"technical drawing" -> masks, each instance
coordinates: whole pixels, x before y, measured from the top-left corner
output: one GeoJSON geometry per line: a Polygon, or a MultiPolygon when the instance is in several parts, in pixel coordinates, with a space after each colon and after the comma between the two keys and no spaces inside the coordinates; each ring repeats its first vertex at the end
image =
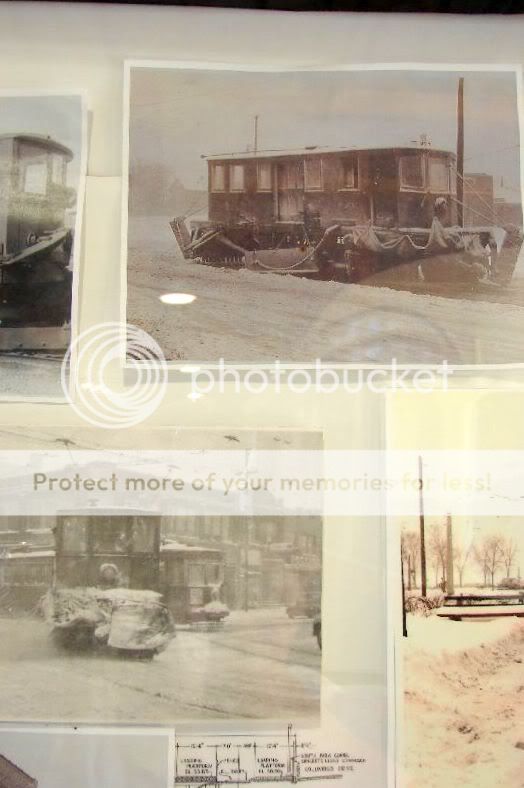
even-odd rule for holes
{"type": "Polygon", "coordinates": [[[305,780],[339,779],[356,769],[357,765],[365,764],[365,759],[343,751],[327,751],[310,740],[299,737],[290,723],[285,734],[259,734],[207,735],[202,737],[175,735],[175,785],[187,788],[203,788],[225,784],[232,784],[238,786],[254,783],[284,782],[293,784],[305,780]]]}

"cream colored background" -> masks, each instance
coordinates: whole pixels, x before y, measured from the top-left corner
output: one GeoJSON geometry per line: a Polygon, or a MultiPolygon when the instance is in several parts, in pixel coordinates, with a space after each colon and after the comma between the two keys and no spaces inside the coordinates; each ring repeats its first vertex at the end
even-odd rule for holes
{"type": "MultiPolygon", "coordinates": [[[[296,14],[123,6],[5,3],[0,3],[0,88],[86,89],[90,113],[90,143],[81,278],[81,326],[119,318],[120,214],[123,58],[139,58],[313,66],[354,63],[439,62],[522,63],[524,20],[485,17],[459,18],[408,15],[296,14]]],[[[384,750],[386,711],[381,701],[386,681],[385,542],[381,519],[365,521],[333,520],[326,524],[324,616],[324,675],[330,707],[324,723],[352,725],[355,744],[363,735],[376,746],[376,767],[384,750]],[[371,691],[367,701],[358,695],[362,687],[371,691]],[[340,686],[354,688],[341,696],[340,686]]],[[[211,394],[195,402],[187,399],[188,387],[173,383],[163,405],[146,426],[184,426],[323,429],[326,448],[378,448],[383,442],[383,399],[372,395],[263,395],[211,394]]],[[[522,444],[521,395],[457,392],[445,395],[400,395],[393,398],[388,410],[389,434],[396,447],[469,447],[476,440],[506,448],[522,444]]],[[[67,405],[0,405],[0,431],[15,425],[79,425],[78,420],[67,405]]],[[[381,782],[379,769],[369,783],[374,788],[381,782]]],[[[487,379],[479,376],[475,385],[487,385],[487,379]]],[[[513,383],[508,372],[505,385],[513,383]]]]}

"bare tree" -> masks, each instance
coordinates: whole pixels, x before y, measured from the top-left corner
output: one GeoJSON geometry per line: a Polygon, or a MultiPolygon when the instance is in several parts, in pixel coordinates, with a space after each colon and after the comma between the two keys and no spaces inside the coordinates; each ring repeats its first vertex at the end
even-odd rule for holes
{"type": "Polygon", "coordinates": [[[487,586],[488,576],[488,572],[487,557],[484,543],[474,545],[473,552],[474,558],[476,562],[479,566],[482,572],[483,576],[483,587],[487,586]]]}
{"type": "Polygon", "coordinates": [[[402,556],[405,567],[405,576],[407,580],[407,589],[410,590],[417,587],[417,570],[420,559],[420,534],[416,531],[409,531],[404,529],[401,536],[402,556]]]}
{"type": "Polygon", "coordinates": [[[502,538],[501,550],[502,556],[502,562],[504,565],[506,572],[506,577],[509,578],[511,573],[511,569],[518,553],[518,547],[516,542],[512,537],[502,538]]]}
{"type": "Polygon", "coordinates": [[[453,555],[454,564],[459,576],[459,583],[460,587],[464,587],[464,572],[472,556],[473,550],[473,545],[471,544],[465,548],[459,544],[454,546],[453,555]]]}
{"type": "Polygon", "coordinates": [[[487,535],[480,543],[475,552],[475,557],[483,572],[484,578],[484,585],[487,585],[489,575],[492,591],[495,586],[495,574],[498,568],[503,565],[503,556],[502,547],[504,539],[499,535],[487,535]]]}
{"type": "Polygon", "coordinates": [[[444,529],[439,525],[433,525],[430,531],[428,544],[430,557],[435,571],[435,587],[439,587],[439,576],[446,582],[446,568],[447,548],[446,535],[444,529]]]}

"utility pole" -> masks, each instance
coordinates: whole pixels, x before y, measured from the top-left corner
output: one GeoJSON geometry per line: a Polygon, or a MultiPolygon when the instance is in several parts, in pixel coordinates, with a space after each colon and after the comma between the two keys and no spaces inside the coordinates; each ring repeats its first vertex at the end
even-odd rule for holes
{"type": "Polygon", "coordinates": [[[426,561],[425,536],[425,521],[424,510],[423,487],[423,473],[422,458],[419,454],[419,511],[420,533],[420,549],[421,571],[421,597],[427,597],[427,584],[426,561]]]}
{"type": "Polygon", "coordinates": [[[452,519],[450,514],[448,514],[446,520],[447,539],[446,540],[446,551],[447,565],[446,576],[447,582],[446,589],[448,595],[453,595],[455,590],[454,587],[454,574],[453,551],[452,519]]]}
{"type": "Polygon", "coordinates": [[[258,148],[258,122],[259,116],[255,114],[254,119],[254,144],[253,149],[255,153],[257,152],[258,148]]]}
{"type": "Polygon", "coordinates": [[[407,626],[406,603],[405,585],[404,574],[404,562],[401,547],[401,570],[402,592],[402,619],[403,633],[403,637],[408,637],[407,626]]]}
{"type": "Polygon", "coordinates": [[[457,212],[458,226],[464,227],[464,133],[464,79],[462,76],[459,80],[457,103],[457,212]]]}
{"type": "Polygon", "coordinates": [[[244,565],[243,569],[244,577],[244,610],[249,611],[249,555],[250,533],[249,535],[250,527],[250,518],[246,516],[244,523],[244,565]]]}

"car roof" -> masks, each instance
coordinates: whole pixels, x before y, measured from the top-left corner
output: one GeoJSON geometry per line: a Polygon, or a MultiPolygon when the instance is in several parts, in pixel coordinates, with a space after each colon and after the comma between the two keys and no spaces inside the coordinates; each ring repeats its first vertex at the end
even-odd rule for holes
{"type": "Polygon", "coordinates": [[[350,147],[333,147],[311,146],[295,149],[283,149],[248,151],[205,155],[201,156],[209,161],[224,160],[252,160],[293,156],[305,156],[337,153],[342,154],[347,153],[370,152],[404,152],[408,153],[429,151],[441,155],[447,155],[456,156],[453,152],[447,150],[417,145],[405,145],[403,146],[378,146],[370,148],[354,146],[350,147]]]}
{"type": "Polygon", "coordinates": [[[13,134],[0,134],[0,140],[11,139],[45,147],[55,152],[63,154],[70,160],[74,157],[71,149],[53,139],[47,135],[24,133],[15,133],[13,134]]]}

